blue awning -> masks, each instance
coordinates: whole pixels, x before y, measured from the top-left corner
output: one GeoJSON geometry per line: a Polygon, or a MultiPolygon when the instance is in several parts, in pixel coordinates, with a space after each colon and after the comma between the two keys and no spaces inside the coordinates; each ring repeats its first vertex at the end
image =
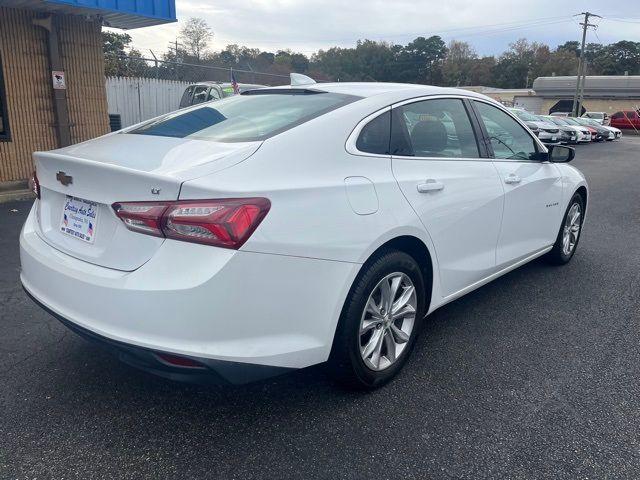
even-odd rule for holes
{"type": "Polygon", "coordinates": [[[27,8],[55,13],[79,14],[84,15],[98,15],[102,18],[104,25],[116,28],[129,29],[144,27],[177,21],[176,17],[175,0],[22,0],[18,1],[8,0],[7,5],[22,8],[27,8]]]}

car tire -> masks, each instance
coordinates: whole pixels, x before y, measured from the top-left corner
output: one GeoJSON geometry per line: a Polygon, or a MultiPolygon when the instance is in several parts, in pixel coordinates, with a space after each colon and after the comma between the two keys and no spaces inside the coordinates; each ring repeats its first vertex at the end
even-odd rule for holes
{"type": "Polygon", "coordinates": [[[546,258],[550,263],[557,265],[563,265],[569,262],[575,253],[579,242],[582,230],[582,225],[584,217],[584,199],[579,193],[575,193],[572,198],[566,210],[554,245],[551,251],[547,253],[546,258]],[[578,217],[574,218],[577,212],[578,217]]]}
{"type": "Polygon", "coordinates": [[[386,250],[380,252],[363,266],[347,296],[337,328],[328,364],[330,373],[337,381],[351,388],[370,389],[379,387],[390,381],[403,367],[415,343],[425,313],[426,297],[424,277],[420,267],[412,256],[398,250],[386,250]]]}

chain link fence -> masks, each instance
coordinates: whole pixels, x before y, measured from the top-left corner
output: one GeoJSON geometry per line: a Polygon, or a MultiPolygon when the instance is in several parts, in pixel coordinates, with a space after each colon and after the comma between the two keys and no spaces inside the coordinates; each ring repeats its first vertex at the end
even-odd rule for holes
{"type": "Polygon", "coordinates": [[[105,55],[105,77],[125,77],[146,78],[193,83],[205,81],[224,82],[230,82],[232,69],[237,83],[260,84],[270,86],[285,85],[289,83],[289,74],[285,71],[280,73],[252,71],[248,63],[246,68],[189,63],[178,61],[168,61],[142,57],[105,55]]]}

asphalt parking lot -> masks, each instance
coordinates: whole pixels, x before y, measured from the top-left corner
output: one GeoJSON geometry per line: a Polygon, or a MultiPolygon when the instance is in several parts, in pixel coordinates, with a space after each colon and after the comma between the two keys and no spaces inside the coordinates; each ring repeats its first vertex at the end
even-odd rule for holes
{"type": "Polygon", "coordinates": [[[0,203],[0,479],[173,478],[276,479],[397,478],[640,478],[640,144],[640,136],[618,142],[579,146],[574,164],[587,175],[591,188],[587,223],[575,258],[567,267],[550,267],[538,260],[431,314],[413,356],[398,379],[380,390],[366,394],[344,391],[329,381],[320,366],[261,383],[234,387],[198,387],[172,383],[132,369],[73,334],[29,301],[19,283],[18,233],[31,202],[0,203]]]}

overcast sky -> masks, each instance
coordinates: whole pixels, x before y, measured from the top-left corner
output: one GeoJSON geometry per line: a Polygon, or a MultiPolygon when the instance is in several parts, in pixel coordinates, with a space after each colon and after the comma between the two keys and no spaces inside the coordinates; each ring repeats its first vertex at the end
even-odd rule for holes
{"type": "Polygon", "coordinates": [[[621,40],[640,41],[640,0],[619,0],[615,1],[589,0],[574,1],[560,0],[384,0],[228,0],[176,0],[178,23],[128,31],[133,37],[135,46],[146,54],[150,48],[157,54],[166,50],[168,43],[177,37],[182,22],[191,17],[203,17],[215,32],[211,49],[219,50],[232,43],[273,51],[288,48],[310,55],[319,49],[326,49],[334,46],[351,47],[360,39],[381,40],[404,44],[418,36],[440,35],[447,42],[452,39],[469,41],[480,55],[499,54],[512,42],[521,37],[546,43],[553,47],[566,41],[580,39],[579,19],[572,15],[587,11],[603,15],[603,19],[592,19],[598,26],[597,31],[589,30],[587,42],[611,43],[621,40]]]}

